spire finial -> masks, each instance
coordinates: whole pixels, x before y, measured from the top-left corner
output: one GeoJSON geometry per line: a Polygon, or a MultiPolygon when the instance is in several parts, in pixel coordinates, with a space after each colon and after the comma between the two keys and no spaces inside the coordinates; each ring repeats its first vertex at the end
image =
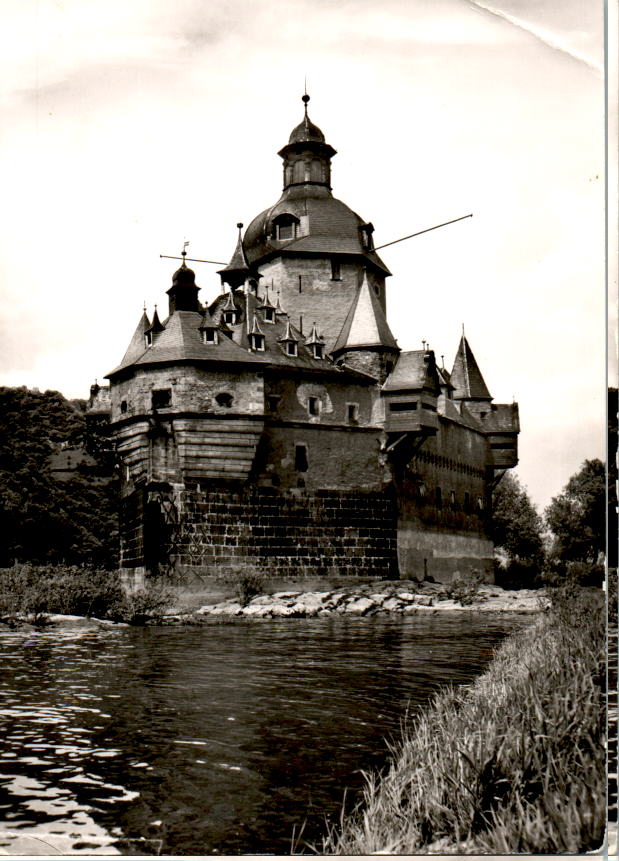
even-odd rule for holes
{"type": "Polygon", "coordinates": [[[465,332],[464,323],[462,323],[462,337],[466,336],[465,335],[465,332]]]}
{"type": "Polygon", "coordinates": [[[307,119],[307,106],[310,99],[310,97],[307,92],[307,81],[305,77],[304,82],[304,95],[302,96],[302,100],[304,103],[305,116],[307,119]]]}
{"type": "Polygon", "coordinates": [[[145,313],[147,309],[146,302],[144,299],[143,306],[143,310],[145,313]]]}
{"type": "Polygon", "coordinates": [[[422,341],[423,349],[426,350],[426,343],[427,343],[425,339],[422,339],[422,341]]]}
{"type": "Polygon", "coordinates": [[[189,244],[189,241],[184,241],[183,244],[182,257],[183,261],[182,263],[182,267],[186,267],[185,259],[187,254],[186,250],[189,244]]]}
{"type": "Polygon", "coordinates": [[[237,225],[236,225],[239,231],[240,232],[244,226],[242,222],[238,222],[237,225]]]}

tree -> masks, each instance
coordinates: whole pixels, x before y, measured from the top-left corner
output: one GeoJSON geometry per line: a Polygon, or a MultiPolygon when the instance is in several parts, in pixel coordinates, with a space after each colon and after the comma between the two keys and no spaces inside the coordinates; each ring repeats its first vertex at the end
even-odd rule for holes
{"type": "Polygon", "coordinates": [[[0,566],[9,566],[15,560],[35,562],[65,562],[79,564],[87,562],[111,567],[115,565],[117,530],[116,512],[117,492],[114,481],[101,480],[102,474],[112,478],[104,465],[98,471],[98,475],[77,472],[67,481],[56,481],[50,470],[50,455],[62,444],[79,447],[87,445],[87,431],[82,402],[68,402],[59,392],[48,391],[43,393],[22,388],[0,387],[0,566]]]}
{"type": "Polygon", "coordinates": [[[493,506],[491,526],[491,534],[496,547],[501,550],[506,558],[506,563],[503,568],[497,571],[497,582],[501,585],[512,587],[531,587],[539,584],[541,571],[544,563],[544,547],[542,535],[543,523],[526,490],[512,474],[506,472],[493,492],[493,506]]]}
{"type": "Polygon", "coordinates": [[[553,498],[545,512],[545,520],[555,539],[554,554],[558,560],[565,563],[572,562],[596,563],[600,554],[604,554],[606,535],[606,473],[604,463],[600,459],[586,460],[577,474],[571,477],[561,494],[553,498]]]}
{"type": "Polygon", "coordinates": [[[542,520],[529,497],[517,478],[508,472],[503,477],[495,489],[493,496],[492,534],[495,545],[502,548],[510,559],[525,560],[541,563],[544,556],[542,533],[542,520]]]}

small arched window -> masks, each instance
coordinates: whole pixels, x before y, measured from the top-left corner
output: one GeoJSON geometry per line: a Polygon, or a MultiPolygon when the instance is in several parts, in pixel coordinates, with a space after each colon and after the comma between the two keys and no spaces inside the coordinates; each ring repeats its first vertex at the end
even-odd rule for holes
{"type": "Polygon", "coordinates": [[[276,240],[283,241],[294,239],[298,236],[299,220],[293,215],[285,213],[276,217],[274,221],[274,237],[276,240]]]}
{"type": "Polygon", "coordinates": [[[215,400],[218,406],[226,408],[231,408],[233,401],[233,396],[229,393],[223,392],[216,395],[215,400]]]}

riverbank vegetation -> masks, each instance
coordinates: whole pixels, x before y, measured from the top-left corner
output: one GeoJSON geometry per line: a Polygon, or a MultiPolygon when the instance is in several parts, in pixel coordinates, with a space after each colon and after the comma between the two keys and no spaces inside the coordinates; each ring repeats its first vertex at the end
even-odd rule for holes
{"type": "Polygon", "coordinates": [[[580,853],[597,849],[603,844],[606,812],[605,765],[605,640],[603,599],[597,590],[584,590],[573,585],[553,591],[551,608],[532,625],[511,636],[499,647],[489,670],[467,690],[449,689],[439,693],[428,708],[405,730],[403,742],[393,750],[393,764],[383,776],[370,775],[361,808],[330,833],[321,850],[325,854],[424,854],[428,852],[507,854],[541,854],[580,853]]]}
{"type": "Polygon", "coordinates": [[[150,582],[144,588],[130,592],[123,590],[119,575],[115,572],[88,566],[17,565],[0,571],[0,622],[10,627],[18,627],[24,623],[40,628],[46,625],[51,615],[58,614],[103,619],[132,624],[159,621],[173,600],[172,592],[159,582],[150,582]]]}

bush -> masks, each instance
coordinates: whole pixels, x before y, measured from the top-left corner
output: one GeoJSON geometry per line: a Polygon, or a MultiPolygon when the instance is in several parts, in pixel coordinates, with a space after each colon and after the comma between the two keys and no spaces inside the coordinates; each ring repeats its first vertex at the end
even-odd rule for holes
{"type": "Polygon", "coordinates": [[[603,584],[605,572],[603,566],[592,562],[556,560],[545,576],[546,584],[553,587],[558,587],[569,585],[585,587],[590,586],[601,588],[603,584]]]}
{"type": "Polygon", "coordinates": [[[140,625],[150,621],[160,621],[166,609],[170,607],[175,599],[173,593],[157,580],[148,580],[144,586],[132,592],[123,594],[120,600],[111,608],[111,618],[134,625],[140,625]]]}
{"type": "Polygon", "coordinates": [[[264,579],[262,575],[254,571],[241,573],[236,583],[236,594],[240,605],[244,607],[250,602],[252,598],[263,593],[264,589],[264,579]]]}
{"type": "Polygon", "coordinates": [[[453,600],[457,601],[463,606],[471,604],[480,599],[479,587],[483,582],[484,578],[482,573],[476,569],[472,569],[468,574],[456,574],[450,584],[445,585],[445,592],[447,596],[453,600]]]}

